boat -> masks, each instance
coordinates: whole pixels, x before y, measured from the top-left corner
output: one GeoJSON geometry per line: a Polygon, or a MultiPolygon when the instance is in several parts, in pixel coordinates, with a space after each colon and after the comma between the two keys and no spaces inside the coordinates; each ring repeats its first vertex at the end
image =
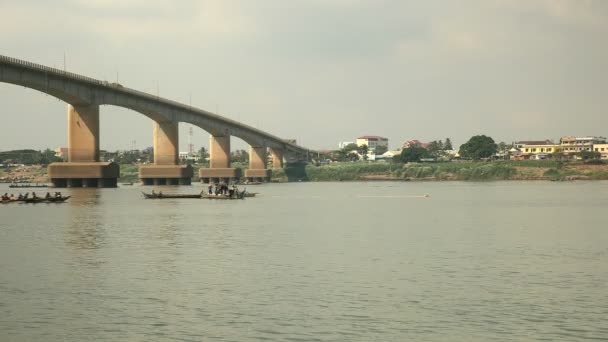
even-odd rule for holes
{"type": "Polygon", "coordinates": [[[9,188],[45,188],[49,186],[46,184],[41,184],[35,183],[37,184],[25,183],[21,184],[17,183],[11,183],[9,186],[9,188]]]}
{"type": "Polygon", "coordinates": [[[7,201],[9,202],[13,202],[34,203],[62,203],[69,199],[72,196],[58,196],[54,197],[36,197],[20,198],[22,199],[17,198],[7,201]]]}
{"type": "Polygon", "coordinates": [[[244,199],[246,196],[244,191],[233,196],[220,194],[216,195],[210,194],[212,195],[207,194],[203,194],[200,198],[207,199],[226,200],[237,200],[244,199]]]}
{"type": "Polygon", "coordinates": [[[158,193],[148,193],[142,192],[142,193],[146,199],[159,199],[180,198],[201,198],[202,194],[201,193],[197,194],[168,194],[160,192],[158,193]]]}
{"type": "Polygon", "coordinates": [[[59,203],[64,202],[72,196],[62,196],[60,197],[52,197],[44,199],[48,202],[53,203],[59,203]]]}
{"type": "Polygon", "coordinates": [[[121,183],[121,185],[129,186],[135,184],[132,182],[124,182],[126,183],[121,183]]]}
{"type": "Polygon", "coordinates": [[[249,192],[245,191],[244,193],[244,197],[254,197],[259,193],[253,192],[249,192]]]}

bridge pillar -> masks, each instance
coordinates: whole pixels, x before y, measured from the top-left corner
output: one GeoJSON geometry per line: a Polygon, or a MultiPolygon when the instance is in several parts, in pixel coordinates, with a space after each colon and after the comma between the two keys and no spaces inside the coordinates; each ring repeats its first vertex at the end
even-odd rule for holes
{"type": "Polygon", "coordinates": [[[99,161],[100,154],[99,149],[99,105],[68,105],[68,163],[51,163],[48,168],[48,175],[54,187],[116,187],[119,170],[118,164],[112,163],[103,163],[99,161]]]}
{"type": "Polygon", "coordinates": [[[273,169],[278,169],[283,168],[283,163],[284,151],[278,149],[274,149],[270,148],[270,152],[272,157],[272,161],[273,169]]]}
{"type": "Polygon", "coordinates": [[[230,167],[230,135],[222,136],[215,136],[211,135],[210,138],[209,150],[210,156],[210,168],[203,168],[199,169],[199,176],[202,183],[229,182],[239,181],[241,176],[241,170],[239,169],[230,167]]]}
{"type": "Polygon", "coordinates": [[[154,122],[153,131],[154,165],[141,166],[139,170],[139,177],[144,185],[190,185],[193,174],[193,168],[189,165],[178,165],[179,132],[178,123],[168,122],[154,122]]]}
{"type": "Polygon", "coordinates": [[[265,146],[250,146],[249,159],[249,169],[245,170],[245,176],[247,180],[252,182],[257,181],[263,182],[265,181],[269,181],[271,176],[271,170],[267,170],[267,158],[266,154],[267,150],[265,146]]]}

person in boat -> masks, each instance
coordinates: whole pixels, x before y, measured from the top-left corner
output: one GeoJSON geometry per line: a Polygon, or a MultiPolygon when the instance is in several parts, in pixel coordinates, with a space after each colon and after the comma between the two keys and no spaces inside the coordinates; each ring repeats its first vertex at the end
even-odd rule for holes
{"type": "Polygon", "coordinates": [[[162,191],[159,191],[158,196],[158,197],[162,197],[162,191]]]}
{"type": "Polygon", "coordinates": [[[54,195],[55,198],[61,198],[62,197],[60,192],[55,192],[54,195]]]}
{"type": "Polygon", "coordinates": [[[153,189],[151,193],[153,197],[154,196],[156,195],[154,190],[153,189]]]}
{"type": "Polygon", "coordinates": [[[18,198],[19,200],[23,199],[23,197],[22,193],[19,193],[18,198]]]}
{"type": "Polygon", "coordinates": [[[35,192],[32,192],[32,197],[33,199],[37,199],[38,198],[35,192]]]}
{"type": "Polygon", "coordinates": [[[15,197],[13,193],[11,193],[9,199],[10,200],[15,200],[15,197]]]}
{"type": "Polygon", "coordinates": [[[208,187],[208,195],[212,195],[213,193],[213,187],[211,183],[210,183],[208,187]]]}
{"type": "Polygon", "coordinates": [[[47,199],[51,198],[50,192],[47,192],[45,196],[46,200],[47,199]]]}

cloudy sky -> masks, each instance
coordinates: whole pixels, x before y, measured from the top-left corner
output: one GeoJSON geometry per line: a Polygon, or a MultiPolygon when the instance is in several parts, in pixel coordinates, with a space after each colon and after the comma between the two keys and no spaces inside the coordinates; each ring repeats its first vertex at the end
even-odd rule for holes
{"type": "MultiPolygon", "coordinates": [[[[458,145],[474,134],[487,134],[497,141],[556,139],[563,135],[608,135],[608,1],[602,0],[305,0],[214,1],[100,0],[13,1],[0,0],[0,54],[63,69],[64,59],[68,70],[156,94],[230,117],[285,138],[296,138],[301,145],[317,149],[336,148],[338,141],[351,141],[361,135],[381,135],[388,138],[392,149],[407,139],[432,140],[450,137],[458,145]]],[[[1,115],[0,150],[54,147],[67,145],[66,104],[37,91],[0,83],[1,115]]],[[[152,121],[138,113],[121,108],[105,106],[101,109],[101,148],[109,150],[150,147],[152,140],[152,121]]],[[[193,139],[196,148],[208,145],[208,133],[195,127],[193,139]]],[[[180,150],[186,150],[188,124],[180,125],[180,150]]],[[[240,139],[233,137],[233,149],[246,146],[240,139]]]]}

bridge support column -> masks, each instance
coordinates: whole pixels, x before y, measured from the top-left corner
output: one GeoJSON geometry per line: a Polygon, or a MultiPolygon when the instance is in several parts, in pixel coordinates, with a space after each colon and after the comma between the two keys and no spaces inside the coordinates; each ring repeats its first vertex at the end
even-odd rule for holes
{"type": "Polygon", "coordinates": [[[193,168],[189,165],[178,165],[179,132],[178,127],[178,123],[168,122],[154,122],[153,133],[154,165],[144,166],[140,167],[139,172],[139,177],[144,185],[190,185],[193,174],[193,168]]]}
{"type": "Polygon", "coordinates": [[[239,181],[241,177],[241,171],[242,170],[230,167],[230,136],[216,136],[210,135],[210,146],[209,150],[210,156],[210,168],[203,168],[199,169],[199,176],[202,183],[227,182],[232,182],[239,181]]]}
{"type": "Polygon", "coordinates": [[[273,169],[279,169],[283,168],[283,161],[284,151],[278,149],[274,149],[270,148],[270,152],[272,157],[272,163],[273,169]]]}
{"type": "Polygon", "coordinates": [[[68,105],[68,163],[51,163],[48,168],[48,175],[54,187],[116,187],[119,170],[118,164],[99,162],[99,105],[68,105]]]}
{"type": "Polygon", "coordinates": [[[267,169],[267,163],[266,150],[267,150],[265,146],[250,146],[249,159],[249,169],[245,170],[245,176],[247,180],[253,182],[257,181],[264,182],[270,181],[271,174],[271,170],[267,169]]]}

